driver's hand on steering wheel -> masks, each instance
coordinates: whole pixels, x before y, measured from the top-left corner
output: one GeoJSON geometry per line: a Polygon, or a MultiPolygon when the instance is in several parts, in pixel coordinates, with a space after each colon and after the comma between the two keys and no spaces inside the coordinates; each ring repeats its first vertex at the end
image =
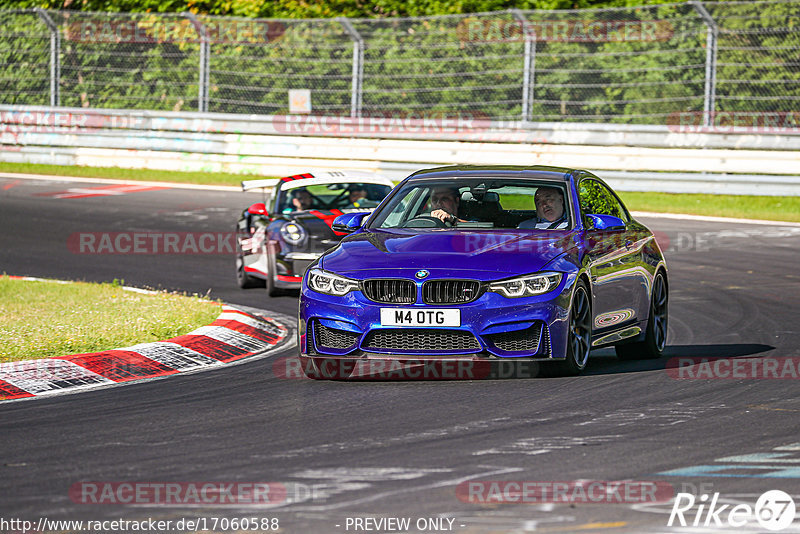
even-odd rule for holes
{"type": "Polygon", "coordinates": [[[450,223],[451,225],[455,225],[458,220],[455,216],[442,209],[438,209],[431,212],[431,216],[437,218],[446,223],[450,223]]]}

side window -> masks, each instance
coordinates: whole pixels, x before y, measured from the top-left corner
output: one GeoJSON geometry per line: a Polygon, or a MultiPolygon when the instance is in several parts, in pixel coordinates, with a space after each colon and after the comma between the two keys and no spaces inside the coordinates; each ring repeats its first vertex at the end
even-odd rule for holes
{"type": "Polygon", "coordinates": [[[595,180],[585,179],[579,184],[579,198],[581,210],[584,215],[589,214],[609,215],[617,217],[628,223],[629,218],[625,209],[610,190],[601,183],[595,180]]]}
{"type": "Polygon", "coordinates": [[[403,222],[407,221],[423,213],[426,206],[429,190],[426,188],[410,188],[403,197],[397,197],[392,205],[390,210],[384,210],[382,214],[383,221],[378,221],[377,227],[384,228],[391,228],[401,226],[403,222]]]}
{"type": "Polygon", "coordinates": [[[276,191],[277,200],[276,213],[281,213],[287,210],[291,212],[292,208],[289,191],[285,190],[276,191]]]}

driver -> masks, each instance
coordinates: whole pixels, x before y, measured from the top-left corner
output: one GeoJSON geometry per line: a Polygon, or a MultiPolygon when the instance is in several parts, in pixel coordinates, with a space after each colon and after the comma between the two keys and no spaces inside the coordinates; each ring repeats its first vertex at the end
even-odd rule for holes
{"type": "Polygon", "coordinates": [[[460,194],[457,187],[440,186],[433,189],[431,196],[431,206],[433,210],[430,215],[439,219],[444,222],[450,222],[453,226],[458,222],[467,222],[458,218],[457,214],[460,203],[460,194]]]}
{"type": "Polygon", "coordinates": [[[310,209],[313,203],[313,199],[310,193],[304,188],[297,188],[292,191],[292,205],[296,211],[301,211],[310,209]]]}

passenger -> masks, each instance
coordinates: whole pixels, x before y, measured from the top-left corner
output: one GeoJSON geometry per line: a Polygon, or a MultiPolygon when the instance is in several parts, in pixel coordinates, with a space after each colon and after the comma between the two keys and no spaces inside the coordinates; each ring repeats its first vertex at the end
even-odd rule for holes
{"type": "Polygon", "coordinates": [[[534,196],[534,200],[538,217],[522,221],[517,228],[526,229],[563,229],[568,227],[568,220],[563,193],[559,187],[544,186],[538,188],[534,196]]]}
{"type": "Polygon", "coordinates": [[[367,197],[367,192],[363,185],[355,185],[350,188],[349,192],[348,199],[351,204],[357,205],[358,201],[367,197]]]}

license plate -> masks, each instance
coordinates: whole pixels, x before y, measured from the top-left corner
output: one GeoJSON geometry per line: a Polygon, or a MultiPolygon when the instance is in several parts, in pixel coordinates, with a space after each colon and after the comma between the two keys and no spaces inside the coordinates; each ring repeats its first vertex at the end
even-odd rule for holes
{"type": "Polygon", "coordinates": [[[420,309],[396,308],[381,308],[381,326],[426,326],[449,327],[460,327],[460,309],[434,309],[430,308],[420,309]]]}

